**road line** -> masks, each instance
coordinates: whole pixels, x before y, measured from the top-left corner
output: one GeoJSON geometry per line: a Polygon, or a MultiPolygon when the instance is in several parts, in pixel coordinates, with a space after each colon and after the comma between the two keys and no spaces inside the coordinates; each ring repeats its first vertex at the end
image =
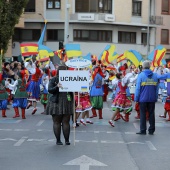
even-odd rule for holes
{"type": "Polygon", "coordinates": [[[40,120],[36,125],[37,126],[41,126],[44,122],[44,120],[40,120]]]}
{"type": "Polygon", "coordinates": [[[135,132],[125,132],[125,134],[130,135],[132,134],[133,135],[137,133],[135,132]]]}
{"type": "Polygon", "coordinates": [[[14,144],[14,146],[19,146],[29,137],[22,137],[19,141],[14,144]]]}
{"type": "Polygon", "coordinates": [[[148,146],[150,150],[157,150],[153,144],[152,145],[151,141],[146,141],[146,143],[148,146]]]}
{"type": "Polygon", "coordinates": [[[139,130],[140,128],[140,127],[139,123],[133,123],[133,124],[135,128],[135,129],[139,130]]]}
{"type": "Polygon", "coordinates": [[[14,129],[14,131],[29,131],[29,129],[14,129]]]}
{"type": "Polygon", "coordinates": [[[4,139],[0,139],[0,141],[18,141],[15,139],[10,138],[6,138],[4,139]]]}
{"type": "Polygon", "coordinates": [[[23,120],[17,120],[16,123],[18,123],[22,121],[23,120]]]}
{"type": "Polygon", "coordinates": [[[12,129],[0,129],[0,131],[12,131],[12,129]]]}

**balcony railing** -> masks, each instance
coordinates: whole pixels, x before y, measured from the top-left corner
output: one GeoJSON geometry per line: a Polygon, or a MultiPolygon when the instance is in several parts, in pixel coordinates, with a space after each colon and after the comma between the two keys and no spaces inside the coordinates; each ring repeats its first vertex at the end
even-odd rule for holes
{"type": "Polygon", "coordinates": [[[163,17],[161,16],[151,16],[150,19],[150,24],[159,25],[163,25],[163,17]]]}

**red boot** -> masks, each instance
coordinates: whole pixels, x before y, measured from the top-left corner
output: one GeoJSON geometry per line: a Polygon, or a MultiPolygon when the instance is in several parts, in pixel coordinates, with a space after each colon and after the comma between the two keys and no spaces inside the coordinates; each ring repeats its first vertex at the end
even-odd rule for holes
{"type": "Polygon", "coordinates": [[[115,121],[117,121],[122,118],[122,114],[121,116],[120,111],[116,116],[114,120],[115,121]]]}
{"type": "Polygon", "coordinates": [[[129,117],[130,113],[126,113],[125,116],[126,123],[127,122],[129,122],[129,117]]]}
{"type": "Polygon", "coordinates": [[[168,113],[169,118],[167,119],[166,120],[166,121],[170,121],[170,112],[169,110],[168,113]]]}
{"type": "Polygon", "coordinates": [[[28,102],[30,103],[28,104],[26,109],[28,109],[32,106],[32,102],[28,102]]]}
{"type": "Polygon", "coordinates": [[[102,114],[102,109],[99,109],[98,111],[99,115],[99,119],[103,119],[102,114]]]}
{"type": "Polygon", "coordinates": [[[92,114],[93,114],[90,118],[98,117],[97,116],[97,114],[95,109],[93,107],[92,110],[92,114]]]}
{"type": "Polygon", "coordinates": [[[2,117],[7,117],[6,114],[6,110],[3,109],[2,112],[2,117]]]}
{"type": "Polygon", "coordinates": [[[149,118],[149,112],[147,110],[146,115],[146,119],[148,122],[149,118]]]}
{"type": "Polygon", "coordinates": [[[140,119],[140,113],[141,112],[137,111],[137,116],[135,116],[135,119],[140,119]]]}
{"type": "Polygon", "coordinates": [[[20,117],[18,107],[14,107],[15,115],[14,114],[13,118],[20,117]]]}
{"type": "Polygon", "coordinates": [[[26,109],[22,108],[22,119],[26,119],[25,114],[25,110],[26,109]]]}
{"type": "Polygon", "coordinates": [[[37,108],[34,108],[32,114],[33,116],[37,110],[37,108]]]}

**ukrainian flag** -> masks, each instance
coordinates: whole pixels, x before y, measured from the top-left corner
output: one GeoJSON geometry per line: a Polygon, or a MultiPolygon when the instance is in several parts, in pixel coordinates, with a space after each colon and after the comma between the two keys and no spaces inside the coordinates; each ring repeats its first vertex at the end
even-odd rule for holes
{"type": "Polygon", "coordinates": [[[82,56],[82,52],[80,48],[80,44],[66,44],[65,47],[66,54],[68,58],[74,57],[72,58],[77,57],[78,57],[82,56]]]}
{"type": "Polygon", "coordinates": [[[38,48],[40,58],[49,57],[50,56],[54,56],[54,52],[48,47],[44,45],[40,44],[38,48]]]}
{"type": "Polygon", "coordinates": [[[38,53],[38,44],[32,43],[23,43],[19,45],[21,46],[20,47],[22,56],[24,56],[37,55],[38,53]]]}
{"type": "Polygon", "coordinates": [[[88,90],[87,86],[82,86],[81,89],[82,92],[87,92],[88,90]]]}
{"type": "Polygon", "coordinates": [[[126,58],[129,59],[137,68],[140,64],[141,59],[142,61],[142,57],[140,53],[134,50],[127,50],[129,51],[125,51],[125,53],[124,53],[126,58]]]}

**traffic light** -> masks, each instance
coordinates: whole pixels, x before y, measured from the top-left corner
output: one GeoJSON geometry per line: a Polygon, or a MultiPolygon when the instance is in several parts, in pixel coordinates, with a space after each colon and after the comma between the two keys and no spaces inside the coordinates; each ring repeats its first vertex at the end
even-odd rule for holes
{"type": "Polygon", "coordinates": [[[59,44],[59,50],[64,48],[63,42],[60,41],[59,44]]]}

